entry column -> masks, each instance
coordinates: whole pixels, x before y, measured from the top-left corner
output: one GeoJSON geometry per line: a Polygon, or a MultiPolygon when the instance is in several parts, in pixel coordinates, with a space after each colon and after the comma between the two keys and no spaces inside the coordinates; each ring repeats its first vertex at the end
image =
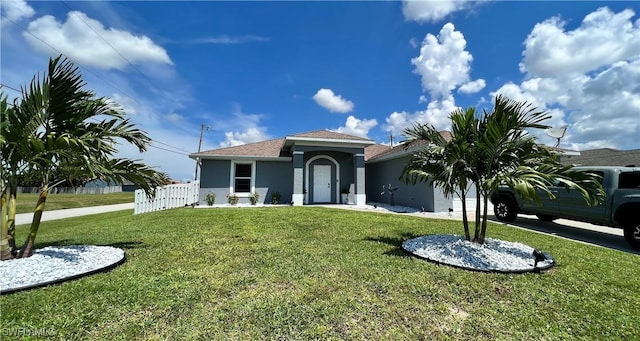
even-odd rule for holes
{"type": "Polygon", "coordinates": [[[294,206],[298,206],[303,205],[304,201],[304,191],[303,193],[304,185],[304,172],[303,174],[304,166],[303,158],[305,153],[301,151],[293,151],[293,186],[292,203],[294,206]]]}
{"type": "Polygon", "coordinates": [[[365,165],[364,154],[354,154],[355,176],[355,205],[366,205],[365,180],[365,165]]]}

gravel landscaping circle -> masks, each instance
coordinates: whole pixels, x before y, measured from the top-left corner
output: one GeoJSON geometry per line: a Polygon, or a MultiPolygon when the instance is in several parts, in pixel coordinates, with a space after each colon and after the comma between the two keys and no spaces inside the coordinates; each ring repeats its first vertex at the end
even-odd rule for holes
{"type": "Polygon", "coordinates": [[[476,271],[514,273],[533,272],[548,269],[554,265],[555,261],[548,254],[538,254],[544,258],[537,263],[533,248],[523,244],[487,238],[483,245],[467,241],[462,236],[452,235],[427,235],[405,241],[401,247],[414,255],[437,263],[476,271]]]}
{"type": "Polygon", "coordinates": [[[71,246],[51,246],[35,250],[33,255],[28,258],[9,260],[0,262],[0,292],[4,294],[43,286],[79,278],[85,276],[110,269],[122,263],[125,259],[124,250],[118,248],[107,246],[81,245],[71,246]]]}

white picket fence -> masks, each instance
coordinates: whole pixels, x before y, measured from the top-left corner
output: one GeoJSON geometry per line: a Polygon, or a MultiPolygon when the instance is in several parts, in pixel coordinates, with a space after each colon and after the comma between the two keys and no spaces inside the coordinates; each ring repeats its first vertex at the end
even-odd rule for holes
{"type": "Polygon", "coordinates": [[[199,202],[199,193],[200,189],[198,180],[190,183],[169,185],[156,188],[156,194],[155,198],[151,200],[147,198],[145,191],[140,189],[135,191],[135,199],[134,214],[138,214],[163,210],[195,204],[199,202]]]}

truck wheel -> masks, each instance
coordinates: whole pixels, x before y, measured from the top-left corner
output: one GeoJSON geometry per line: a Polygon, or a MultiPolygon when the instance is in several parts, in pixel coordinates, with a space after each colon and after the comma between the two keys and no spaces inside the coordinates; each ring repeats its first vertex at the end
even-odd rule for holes
{"type": "Polygon", "coordinates": [[[504,222],[510,222],[514,221],[517,215],[516,208],[512,201],[503,197],[499,197],[494,204],[494,213],[497,219],[504,222]]]}
{"type": "Polygon", "coordinates": [[[634,249],[640,250],[640,222],[636,222],[634,223],[627,223],[624,227],[624,236],[627,243],[631,245],[634,249]]]}
{"type": "Polygon", "coordinates": [[[550,222],[558,218],[555,217],[550,215],[542,214],[536,214],[536,217],[540,220],[544,222],[550,222]]]}

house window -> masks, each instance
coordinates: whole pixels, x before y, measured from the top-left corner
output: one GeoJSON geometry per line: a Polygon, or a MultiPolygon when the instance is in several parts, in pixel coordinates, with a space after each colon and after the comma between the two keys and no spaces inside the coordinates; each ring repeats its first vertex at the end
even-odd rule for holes
{"type": "Polygon", "coordinates": [[[239,163],[235,163],[234,166],[233,189],[234,193],[250,193],[252,185],[253,164],[239,163]]]}

